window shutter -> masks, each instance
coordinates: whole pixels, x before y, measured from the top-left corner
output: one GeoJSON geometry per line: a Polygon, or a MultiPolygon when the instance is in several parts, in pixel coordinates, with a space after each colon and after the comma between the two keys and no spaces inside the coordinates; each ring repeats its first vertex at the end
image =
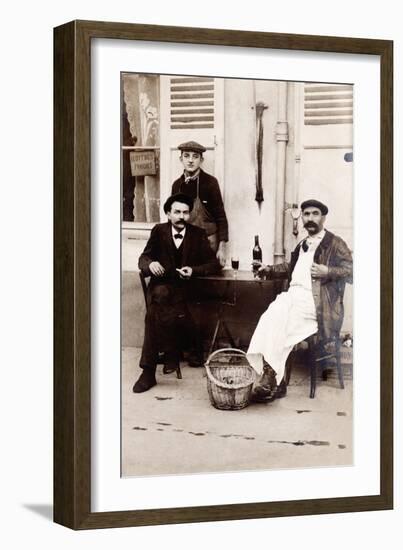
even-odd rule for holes
{"type": "Polygon", "coordinates": [[[170,80],[170,128],[174,130],[177,129],[197,129],[214,128],[214,97],[215,87],[214,78],[202,77],[172,77],[170,80]]]}
{"type": "Polygon", "coordinates": [[[353,120],[353,85],[321,84],[305,84],[304,89],[304,125],[311,125],[352,124],[353,120]]]}

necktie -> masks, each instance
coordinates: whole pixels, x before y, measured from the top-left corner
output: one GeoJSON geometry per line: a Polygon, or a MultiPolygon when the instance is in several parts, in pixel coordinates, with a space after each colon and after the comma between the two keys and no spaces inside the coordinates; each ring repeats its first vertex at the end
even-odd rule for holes
{"type": "Polygon", "coordinates": [[[307,239],[305,239],[302,244],[302,248],[304,252],[308,252],[307,251],[309,248],[309,242],[308,244],[307,239]]]}
{"type": "Polygon", "coordinates": [[[175,239],[179,239],[181,240],[183,239],[183,235],[180,233],[176,233],[174,236],[175,239]]]}

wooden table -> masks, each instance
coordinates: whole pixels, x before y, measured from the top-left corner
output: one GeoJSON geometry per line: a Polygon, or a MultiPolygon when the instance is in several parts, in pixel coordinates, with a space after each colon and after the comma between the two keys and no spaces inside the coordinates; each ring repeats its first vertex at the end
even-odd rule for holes
{"type": "Polygon", "coordinates": [[[270,304],[283,289],[284,282],[280,280],[263,280],[254,277],[252,271],[235,271],[231,269],[225,269],[217,274],[198,278],[196,283],[198,294],[201,298],[200,305],[207,301],[214,302],[216,306],[216,318],[214,330],[209,347],[209,356],[214,349],[221,332],[224,332],[232,347],[237,347],[233,333],[236,328],[245,335],[245,330],[249,340],[260,317],[270,304]],[[233,329],[228,326],[232,323],[233,329]]]}

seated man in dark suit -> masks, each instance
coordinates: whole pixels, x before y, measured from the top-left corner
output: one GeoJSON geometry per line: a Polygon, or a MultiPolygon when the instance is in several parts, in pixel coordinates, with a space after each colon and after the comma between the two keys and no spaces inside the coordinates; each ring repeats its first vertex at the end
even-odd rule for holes
{"type": "Polygon", "coordinates": [[[143,371],[133,388],[133,392],[140,393],[148,390],[156,384],[155,372],[159,352],[164,352],[165,358],[164,373],[176,371],[179,364],[180,352],[186,342],[193,350],[197,345],[197,331],[188,307],[188,302],[192,294],[191,277],[213,274],[221,268],[211,248],[204,230],[188,223],[194,200],[180,192],[168,198],[164,205],[164,211],[167,215],[169,222],[158,224],[154,227],[144,250],[139,259],[139,267],[145,276],[152,276],[147,291],[147,302],[148,306],[145,321],[145,332],[140,365],[143,371]]]}

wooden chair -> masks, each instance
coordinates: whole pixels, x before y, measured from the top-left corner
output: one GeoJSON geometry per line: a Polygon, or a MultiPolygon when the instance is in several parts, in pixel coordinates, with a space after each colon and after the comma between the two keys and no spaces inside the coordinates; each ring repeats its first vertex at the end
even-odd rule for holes
{"type": "MultiPolygon", "coordinates": [[[[344,381],[341,363],[341,355],[340,350],[341,344],[340,335],[338,334],[334,339],[325,343],[319,342],[316,335],[311,336],[305,340],[308,345],[307,353],[310,372],[310,398],[314,398],[315,396],[318,370],[320,370],[323,380],[327,379],[324,374],[324,370],[326,367],[329,360],[334,359],[335,361],[338,378],[341,389],[344,389],[344,381]]],[[[292,359],[289,359],[285,371],[285,381],[288,386],[290,380],[292,367],[292,359]]]]}
{"type": "MultiPolygon", "coordinates": [[[[139,276],[143,292],[145,303],[146,310],[148,310],[147,292],[148,284],[147,279],[148,281],[149,277],[146,277],[140,269],[139,274],[139,276]]],[[[164,366],[164,353],[162,352],[158,352],[158,364],[163,364],[164,366]]],[[[176,375],[177,379],[182,379],[182,376],[180,367],[179,365],[176,369],[176,375]]]]}

